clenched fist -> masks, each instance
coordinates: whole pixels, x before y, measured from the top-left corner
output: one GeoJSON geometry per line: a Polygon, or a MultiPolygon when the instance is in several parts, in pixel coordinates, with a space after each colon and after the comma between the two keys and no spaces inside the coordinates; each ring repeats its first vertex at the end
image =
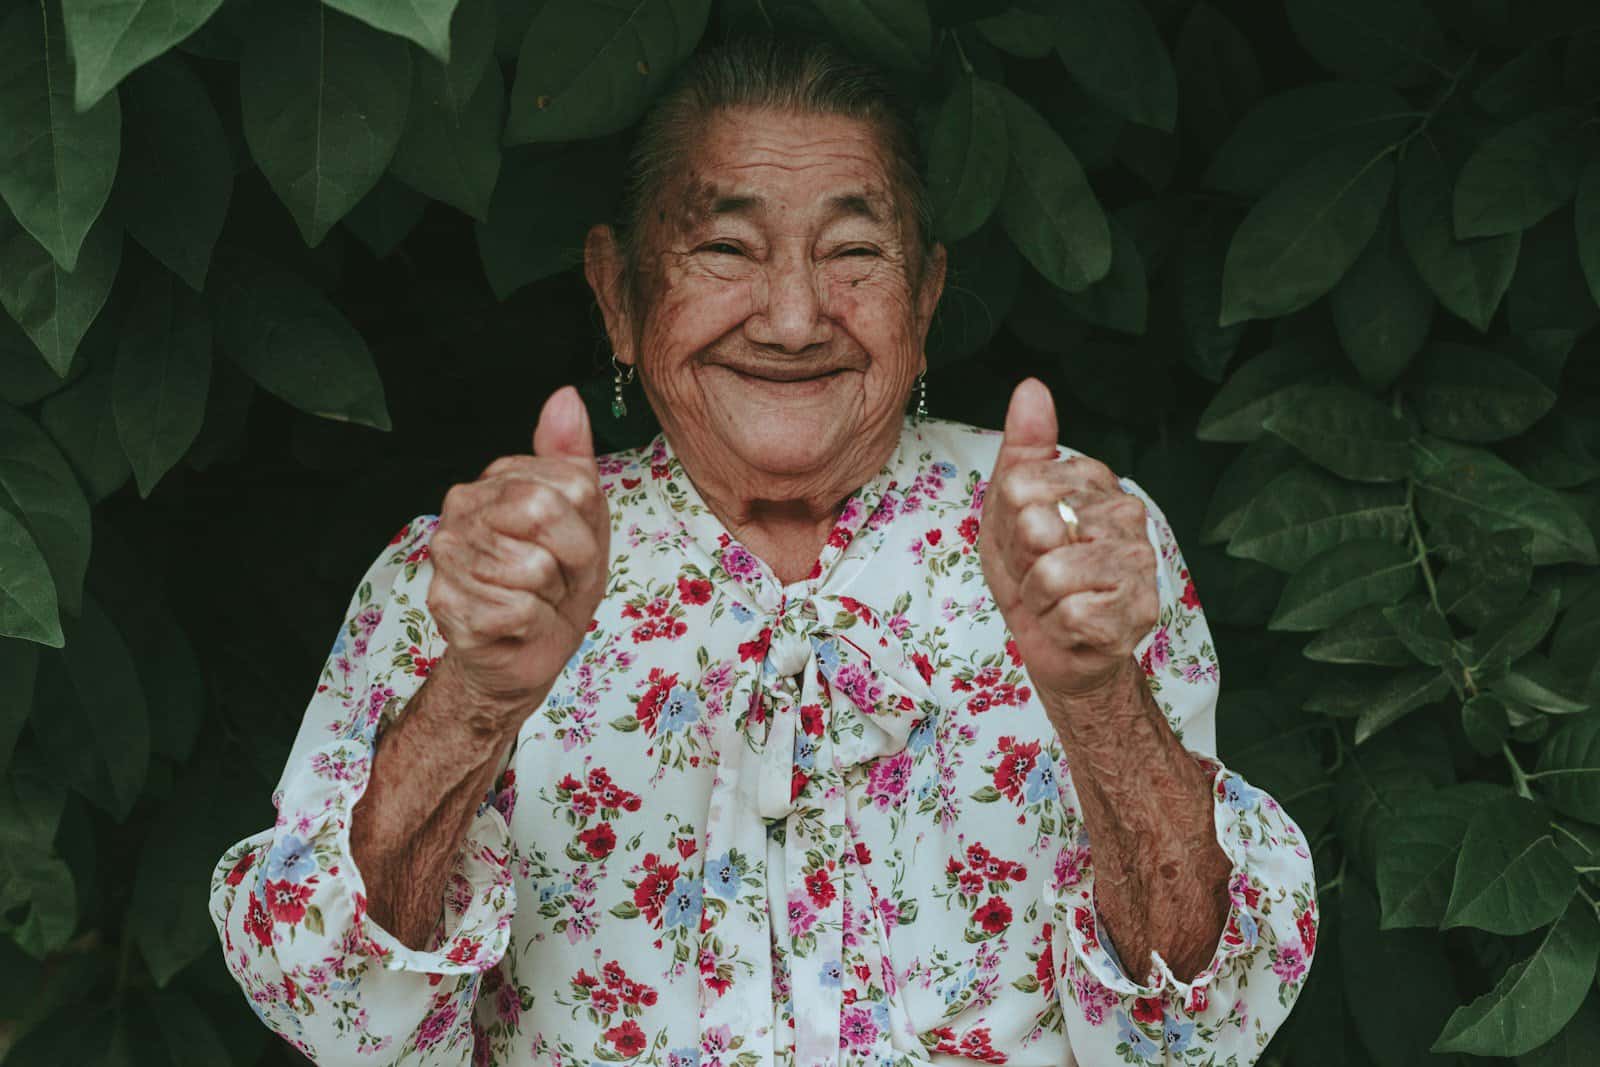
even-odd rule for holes
{"type": "Polygon", "coordinates": [[[1146,509],[1138,497],[1124,491],[1108,467],[1088,457],[1056,459],[1057,424],[1052,397],[1044,384],[1030,378],[1017,387],[1010,402],[1001,449],[984,496],[980,552],[985,577],[1033,683],[1042,693],[1070,698],[1098,690],[1131,664],[1133,650],[1155,623],[1159,612],[1155,552],[1146,534],[1146,509]],[[1076,541],[1057,507],[1064,498],[1080,519],[1076,541]]]}
{"type": "Polygon", "coordinates": [[[452,671],[480,706],[492,709],[514,730],[536,706],[579,645],[606,587],[610,517],[599,483],[589,421],[576,389],[565,387],[546,400],[533,435],[533,455],[509,455],[494,460],[475,481],[450,487],[429,549],[435,571],[426,602],[449,646],[438,669],[452,671]]]}

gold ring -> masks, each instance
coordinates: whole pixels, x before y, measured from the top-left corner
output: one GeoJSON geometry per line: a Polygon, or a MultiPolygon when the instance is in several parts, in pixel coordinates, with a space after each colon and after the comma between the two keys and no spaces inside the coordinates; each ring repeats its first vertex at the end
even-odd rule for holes
{"type": "Polygon", "coordinates": [[[1075,510],[1066,498],[1062,498],[1057,501],[1057,508],[1058,514],[1067,528],[1069,542],[1075,542],[1079,541],[1080,522],[1075,510]]]}

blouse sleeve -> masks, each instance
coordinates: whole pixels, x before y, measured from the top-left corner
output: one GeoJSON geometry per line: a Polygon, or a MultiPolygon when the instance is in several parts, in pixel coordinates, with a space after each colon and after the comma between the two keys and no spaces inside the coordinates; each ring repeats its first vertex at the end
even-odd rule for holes
{"type": "MultiPolygon", "coordinates": [[[[1217,655],[1189,573],[1164,515],[1138,485],[1124,478],[1121,485],[1147,504],[1147,534],[1158,552],[1159,622],[1136,649],[1151,690],[1181,741],[1212,770],[1213,825],[1218,843],[1231,862],[1228,918],[1210,961],[1191,981],[1178,980],[1157,951],[1146,961],[1118,961],[1095,908],[1093,853],[1083,821],[1069,818],[1045,890],[1045,904],[1052,918],[1057,987],[1073,1053],[1085,1067],[1115,1064],[1252,1064],[1259,1058],[1303,986],[1316,943],[1317,909],[1311,853],[1300,830],[1271,795],[1255,788],[1216,759],[1215,717],[1219,685],[1217,655]]],[[[1080,810],[1069,769],[1058,778],[1068,811],[1080,810]]]]}
{"type": "Polygon", "coordinates": [[[480,804],[448,885],[429,951],[411,950],[365,913],[365,885],[350,853],[349,816],[365,789],[378,733],[421,687],[444,645],[424,604],[432,569],[427,550],[438,517],[427,515],[407,523],[368,569],[351,600],[273,796],[277,824],[237,843],[224,854],[213,873],[210,906],[229,968],[262,1021],[319,1065],[389,1064],[412,1052],[426,1051],[428,1063],[467,1064],[473,1045],[469,1024],[481,972],[496,965],[506,951],[515,899],[509,864],[510,832],[504,816],[487,800],[480,804]]]}

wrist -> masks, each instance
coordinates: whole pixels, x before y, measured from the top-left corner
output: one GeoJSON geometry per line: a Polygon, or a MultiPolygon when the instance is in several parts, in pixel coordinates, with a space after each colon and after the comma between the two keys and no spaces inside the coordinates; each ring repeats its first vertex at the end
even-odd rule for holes
{"type": "Polygon", "coordinates": [[[486,743],[515,737],[529,714],[542,702],[550,687],[546,686],[527,694],[494,693],[477,684],[457,659],[451,658],[448,648],[435,666],[429,682],[438,688],[438,699],[427,702],[428,706],[447,715],[462,729],[486,743]]]}
{"type": "Polygon", "coordinates": [[[1053,720],[1057,720],[1058,729],[1067,723],[1093,722],[1111,728],[1126,724],[1143,713],[1147,704],[1143,672],[1137,661],[1130,655],[1119,660],[1101,674],[1075,685],[1048,684],[1036,686],[1041,702],[1053,720]]]}

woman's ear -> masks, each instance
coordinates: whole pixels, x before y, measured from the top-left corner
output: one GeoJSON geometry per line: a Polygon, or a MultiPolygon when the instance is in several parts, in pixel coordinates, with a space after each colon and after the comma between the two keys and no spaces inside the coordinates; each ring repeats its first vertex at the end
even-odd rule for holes
{"type": "Polygon", "coordinates": [[[610,344],[618,362],[626,364],[634,362],[632,347],[633,330],[625,286],[622,254],[611,226],[597,223],[587,231],[584,249],[584,274],[601,310],[610,344]]]}
{"type": "Polygon", "coordinates": [[[942,244],[935,244],[924,263],[916,296],[917,314],[917,323],[923,346],[927,341],[933,316],[943,290],[946,278],[947,256],[945,248],[942,244]]]}

